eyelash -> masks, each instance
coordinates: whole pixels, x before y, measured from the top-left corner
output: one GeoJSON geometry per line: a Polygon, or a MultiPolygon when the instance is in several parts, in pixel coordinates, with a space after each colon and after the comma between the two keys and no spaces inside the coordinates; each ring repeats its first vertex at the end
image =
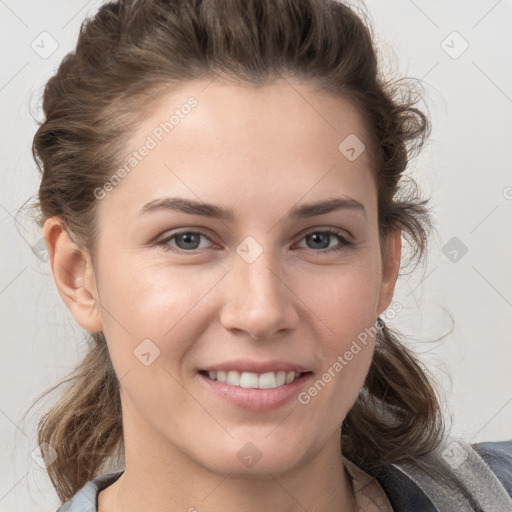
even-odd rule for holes
{"type": "MultiPolygon", "coordinates": [[[[203,236],[211,242],[213,243],[209,236],[205,233],[199,230],[191,231],[193,230],[185,230],[173,233],[166,237],[156,242],[155,245],[162,247],[165,251],[169,251],[181,254],[191,253],[192,254],[197,253],[198,249],[188,251],[173,247],[169,245],[169,242],[178,236],[185,234],[198,234],[203,236]]],[[[316,250],[312,249],[310,250],[319,253],[330,253],[339,251],[348,246],[353,245],[353,243],[349,241],[336,230],[330,229],[320,230],[316,229],[305,233],[301,240],[312,234],[320,233],[324,234],[333,235],[341,241],[340,245],[334,248],[328,249],[320,249],[316,250]]]]}

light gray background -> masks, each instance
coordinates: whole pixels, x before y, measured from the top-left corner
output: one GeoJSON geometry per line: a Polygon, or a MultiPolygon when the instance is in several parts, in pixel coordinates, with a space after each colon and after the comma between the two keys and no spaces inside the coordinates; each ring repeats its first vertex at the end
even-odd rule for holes
{"type": "MultiPolygon", "coordinates": [[[[508,0],[454,1],[373,0],[366,2],[385,63],[397,74],[423,79],[424,96],[432,118],[433,133],[428,146],[410,168],[426,194],[431,195],[437,232],[432,240],[427,265],[399,282],[395,297],[405,307],[391,324],[404,332],[443,386],[446,406],[453,420],[453,433],[470,441],[498,440],[512,437],[512,342],[509,325],[512,315],[512,186],[511,160],[512,90],[512,2],[508,0]],[[455,236],[456,262],[449,242],[455,236]],[[460,251],[461,243],[468,247],[465,255],[460,251]],[[448,332],[442,340],[432,342],[448,332]]],[[[36,447],[36,421],[43,407],[35,407],[23,422],[21,417],[38,394],[68,374],[83,353],[82,331],[77,327],[56,291],[48,263],[39,259],[31,248],[42,236],[24,215],[15,218],[18,207],[37,191],[39,176],[29,150],[36,125],[29,112],[39,115],[39,101],[45,81],[53,74],[64,55],[73,49],[83,17],[96,11],[101,2],[80,0],[28,1],[0,0],[1,65],[0,98],[2,106],[1,147],[0,227],[2,241],[0,287],[1,334],[0,443],[0,511],[54,511],[59,503],[46,473],[31,454],[36,447]],[[41,52],[50,52],[54,43],[59,47],[49,56],[41,52]]]]}

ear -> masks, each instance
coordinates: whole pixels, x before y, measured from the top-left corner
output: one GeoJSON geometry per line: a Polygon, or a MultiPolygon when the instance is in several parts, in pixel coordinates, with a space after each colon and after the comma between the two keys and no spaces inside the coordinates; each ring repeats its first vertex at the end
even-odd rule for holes
{"type": "Polygon", "coordinates": [[[66,229],[62,220],[58,215],[48,219],[44,225],[43,232],[50,259],[52,273],[60,295],[78,324],[85,329],[91,332],[103,331],[101,321],[95,275],[90,256],[86,249],[81,249],[71,238],[66,229]]]}
{"type": "Polygon", "coordinates": [[[381,285],[378,308],[378,315],[385,311],[391,302],[394,292],[396,282],[400,267],[402,243],[402,229],[396,229],[388,234],[385,241],[384,248],[381,285]]]}

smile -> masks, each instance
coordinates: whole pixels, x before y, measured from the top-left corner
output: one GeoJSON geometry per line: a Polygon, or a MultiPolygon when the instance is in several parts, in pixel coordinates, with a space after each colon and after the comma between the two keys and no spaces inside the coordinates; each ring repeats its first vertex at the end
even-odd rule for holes
{"type": "Polygon", "coordinates": [[[247,372],[241,372],[234,370],[202,370],[197,373],[209,393],[238,408],[261,412],[283,406],[294,399],[313,378],[313,372],[278,371],[261,373],[247,372]]]}

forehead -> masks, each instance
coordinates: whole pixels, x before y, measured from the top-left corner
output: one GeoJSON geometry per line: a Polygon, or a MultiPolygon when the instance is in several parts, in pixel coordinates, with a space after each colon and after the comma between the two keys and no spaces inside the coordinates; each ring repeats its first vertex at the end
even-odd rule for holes
{"type": "Polygon", "coordinates": [[[282,79],[259,88],[243,86],[216,79],[212,82],[195,81],[156,98],[145,114],[145,118],[133,127],[126,149],[126,164],[132,154],[139,153],[126,168],[125,176],[102,204],[103,208],[119,206],[124,202],[129,211],[159,197],[179,195],[235,208],[265,200],[265,204],[289,206],[300,201],[302,197],[309,202],[328,194],[356,196],[360,200],[372,194],[373,182],[369,152],[364,149],[366,135],[361,116],[355,107],[347,100],[327,94],[304,82],[282,79]],[[357,152],[355,160],[346,151],[347,145],[354,147],[357,152]]]}

